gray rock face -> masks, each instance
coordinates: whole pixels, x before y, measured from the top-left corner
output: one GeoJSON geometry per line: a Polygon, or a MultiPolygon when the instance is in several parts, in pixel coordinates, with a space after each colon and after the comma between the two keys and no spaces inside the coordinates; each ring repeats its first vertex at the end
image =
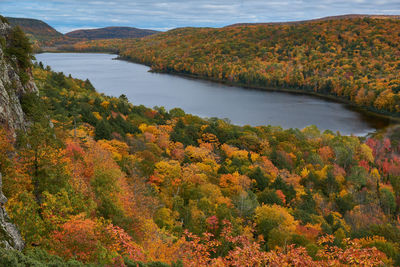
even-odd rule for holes
{"type": "MultiPolygon", "coordinates": [[[[5,57],[4,49],[0,44],[0,126],[8,129],[14,133],[17,129],[25,130],[27,125],[24,114],[21,107],[20,100],[23,95],[30,92],[39,92],[32,78],[24,85],[21,82],[18,72],[5,57]]],[[[12,29],[10,25],[0,22],[0,39],[7,39],[8,32],[12,29]]]]}
{"type": "MultiPolygon", "coordinates": [[[[22,83],[17,70],[12,63],[17,60],[14,58],[6,58],[3,46],[12,27],[5,23],[0,22],[0,128],[5,128],[15,135],[16,130],[26,130],[28,123],[23,112],[20,100],[27,93],[38,93],[38,90],[33,81],[32,76],[27,69],[27,72],[30,77],[29,81],[25,84],[22,83]]],[[[8,216],[4,206],[7,200],[2,191],[2,177],[0,172],[0,246],[10,249],[22,250],[24,247],[24,242],[16,226],[13,224],[8,216]]]]}
{"type": "Polygon", "coordinates": [[[8,249],[13,249],[22,250],[24,247],[24,242],[17,228],[11,221],[7,214],[6,210],[4,208],[4,204],[6,203],[7,199],[2,192],[2,176],[0,172],[0,246],[4,247],[8,249]]]}

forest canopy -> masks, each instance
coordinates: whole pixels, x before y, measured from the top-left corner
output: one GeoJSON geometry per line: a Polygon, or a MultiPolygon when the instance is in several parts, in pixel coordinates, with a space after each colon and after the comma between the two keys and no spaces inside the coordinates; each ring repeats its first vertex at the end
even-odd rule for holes
{"type": "Polygon", "coordinates": [[[254,25],[219,28],[181,28],[140,39],[118,40],[101,40],[89,42],[81,42],[66,48],[78,51],[105,51],[116,52],[123,58],[150,65],[153,71],[179,73],[241,85],[265,88],[283,88],[305,92],[333,96],[369,110],[398,117],[400,112],[400,19],[346,18],[345,19],[289,24],[254,25]]]}
{"type": "MultiPolygon", "coordinates": [[[[225,266],[385,266],[400,265],[400,127],[394,126],[365,137],[345,136],[311,126],[301,129],[283,129],[278,126],[240,127],[217,118],[205,119],[186,113],[182,109],[148,108],[130,103],[125,95],[114,97],[98,93],[89,80],[83,81],[55,72],[39,63],[30,69],[40,93],[25,93],[19,101],[30,124],[26,131],[11,132],[4,127],[0,128],[0,171],[2,175],[2,189],[8,200],[5,207],[12,220],[18,227],[27,247],[22,252],[0,248],[0,266],[225,266]]],[[[17,60],[19,53],[25,61],[31,52],[18,30],[15,34],[18,51],[13,52],[17,60]]],[[[20,61],[20,72],[29,67],[20,61]]],[[[233,32],[241,28],[227,29],[233,32]]]]}
{"type": "Polygon", "coordinates": [[[119,264],[129,266],[210,266],[277,265],[288,264],[313,266],[363,263],[367,265],[398,264],[400,230],[399,213],[400,178],[399,129],[393,128],[365,139],[353,136],[342,136],[329,131],[321,132],[314,126],[303,129],[283,129],[271,126],[251,127],[239,127],[218,119],[205,120],[176,109],[167,112],[164,108],[153,109],[132,105],[124,96],[110,97],[96,92],[89,82],[64,76],[38,64],[32,71],[41,96],[28,95],[22,100],[24,111],[33,120],[29,132],[19,135],[13,148],[11,136],[2,129],[0,133],[0,153],[3,190],[9,200],[6,207],[13,220],[18,226],[27,245],[24,254],[7,252],[7,259],[11,261],[42,262],[62,264],[119,264]],[[50,115],[54,127],[50,126],[44,114],[50,115]]]}

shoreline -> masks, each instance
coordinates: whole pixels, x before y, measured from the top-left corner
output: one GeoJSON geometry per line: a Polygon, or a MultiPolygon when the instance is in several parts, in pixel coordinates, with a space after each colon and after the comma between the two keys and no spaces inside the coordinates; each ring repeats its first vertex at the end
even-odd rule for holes
{"type": "Polygon", "coordinates": [[[363,115],[385,120],[384,123],[389,125],[396,124],[400,124],[400,117],[382,113],[378,111],[374,111],[367,107],[362,107],[355,105],[352,101],[333,95],[324,94],[316,92],[298,89],[294,89],[279,87],[268,87],[244,84],[234,82],[230,82],[226,80],[219,79],[192,74],[169,71],[155,71],[151,69],[151,65],[143,62],[137,61],[127,57],[121,57],[118,53],[109,51],[81,51],[59,50],[42,50],[36,54],[47,53],[79,53],[108,54],[117,56],[112,60],[121,60],[146,66],[150,68],[149,72],[164,74],[174,75],[191,79],[212,82],[234,87],[240,87],[247,90],[253,90],[273,92],[280,92],[292,94],[312,96],[324,100],[343,104],[352,110],[360,113],[363,115]]]}
{"type": "Polygon", "coordinates": [[[321,99],[347,105],[347,107],[354,111],[356,111],[368,116],[372,116],[378,118],[384,119],[390,124],[396,123],[400,123],[400,116],[398,117],[386,114],[380,112],[376,112],[366,107],[362,107],[355,105],[352,101],[333,95],[324,94],[305,90],[298,89],[294,89],[279,87],[267,87],[244,84],[232,82],[229,81],[192,74],[176,72],[172,71],[171,72],[163,71],[156,71],[152,70],[150,65],[128,58],[124,58],[117,54],[116,60],[121,60],[133,63],[144,65],[150,68],[149,72],[164,74],[174,75],[188,78],[196,80],[210,81],[211,82],[222,84],[234,87],[240,87],[249,90],[249,89],[253,90],[273,92],[281,92],[299,95],[303,95],[312,96],[321,99]]]}

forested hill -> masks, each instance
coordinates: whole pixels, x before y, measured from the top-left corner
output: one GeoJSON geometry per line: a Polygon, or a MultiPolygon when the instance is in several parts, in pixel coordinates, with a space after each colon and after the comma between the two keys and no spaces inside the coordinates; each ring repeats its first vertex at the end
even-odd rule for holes
{"type": "Polygon", "coordinates": [[[73,31],[65,34],[67,37],[85,39],[91,40],[98,39],[111,39],[122,38],[120,39],[127,38],[138,38],[143,37],[157,33],[159,32],[157,31],[144,29],[140,29],[131,27],[105,27],[107,28],[91,29],[85,29],[73,31]]]}
{"type": "Polygon", "coordinates": [[[158,31],[128,27],[110,27],[95,29],[85,29],[73,31],[66,34],[65,35],[59,32],[43,21],[34,19],[24,18],[16,18],[6,17],[11,26],[18,26],[22,29],[32,42],[35,51],[48,50],[52,50],[61,45],[71,44],[82,41],[98,39],[113,39],[118,38],[122,39],[127,38],[139,38],[158,33],[158,31]]]}
{"type": "Polygon", "coordinates": [[[217,29],[211,28],[188,28],[176,29],[139,40],[99,41],[78,43],[72,48],[77,51],[118,51],[123,58],[150,65],[154,71],[181,73],[243,85],[264,88],[283,88],[332,96],[349,101],[355,105],[378,112],[400,117],[400,20],[364,18],[349,18],[288,25],[261,25],[230,27],[217,29]]]}
{"type": "Polygon", "coordinates": [[[283,25],[298,24],[314,22],[317,22],[333,20],[354,19],[361,19],[365,18],[378,19],[400,19],[400,15],[377,15],[355,14],[346,14],[348,15],[329,16],[315,19],[307,20],[296,21],[278,22],[256,23],[238,23],[226,26],[227,27],[243,26],[258,25],[270,25],[279,24],[283,25]]]}
{"type": "Polygon", "coordinates": [[[8,20],[11,26],[19,26],[28,36],[37,47],[47,46],[52,44],[56,41],[60,41],[64,39],[64,35],[56,30],[52,27],[43,21],[34,19],[24,18],[17,18],[7,17],[6,19],[8,20]]]}
{"type": "Polygon", "coordinates": [[[19,28],[11,28],[0,15],[0,111],[0,171],[2,177],[0,199],[0,243],[9,244],[10,219],[17,225],[21,235],[14,235],[25,241],[25,248],[22,252],[0,244],[0,266],[141,266],[145,267],[224,266],[400,266],[400,128],[396,126],[364,138],[325,131],[321,133],[314,125],[303,129],[283,129],[277,126],[240,127],[216,118],[204,119],[188,114],[177,107],[168,111],[161,107],[153,109],[131,104],[125,96],[113,97],[98,93],[89,80],[83,81],[54,72],[40,63],[32,65],[29,41],[19,28]],[[22,119],[2,115],[11,107],[18,107],[22,119]],[[23,127],[10,127],[10,122],[26,121],[23,127]],[[5,209],[10,217],[5,219],[5,209]]]}

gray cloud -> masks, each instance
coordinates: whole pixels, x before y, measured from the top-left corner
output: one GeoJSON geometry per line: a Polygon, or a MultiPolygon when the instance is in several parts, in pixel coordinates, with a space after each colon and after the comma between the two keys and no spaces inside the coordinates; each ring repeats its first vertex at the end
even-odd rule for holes
{"type": "Polygon", "coordinates": [[[0,14],[8,16],[42,19],[60,31],[65,32],[79,28],[91,28],[109,26],[130,26],[163,30],[186,26],[202,26],[219,27],[238,22],[258,22],[287,21],[307,19],[336,15],[353,13],[372,14],[400,14],[400,0],[265,0],[171,0],[167,1],[147,0],[117,0],[113,1],[91,0],[86,1],[78,0],[0,0],[0,14]]]}

